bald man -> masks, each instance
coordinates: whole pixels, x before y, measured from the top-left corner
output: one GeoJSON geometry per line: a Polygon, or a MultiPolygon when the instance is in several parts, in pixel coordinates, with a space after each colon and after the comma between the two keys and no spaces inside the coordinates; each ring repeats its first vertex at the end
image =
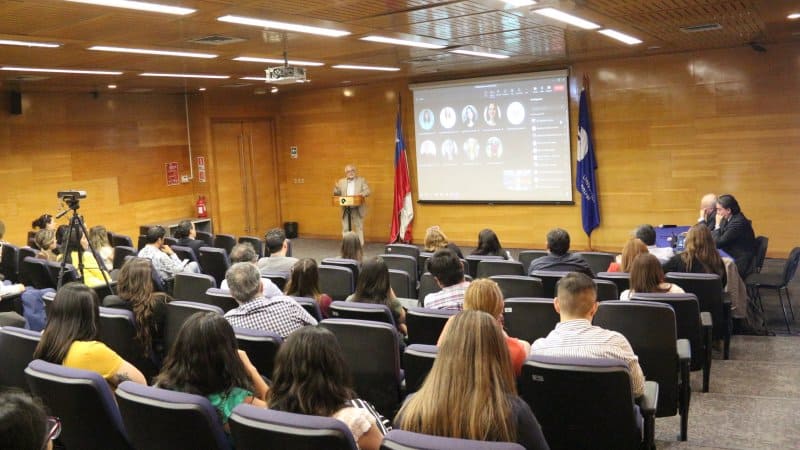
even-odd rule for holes
{"type": "MultiPolygon", "coordinates": [[[[334,195],[343,196],[351,196],[360,195],[367,198],[371,192],[366,180],[362,177],[358,177],[356,167],[350,164],[345,167],[345,177],[338,180],[336,183],[333,191],[334,195]]],[[[348,207],[342,207],[342,235],[350,231],[357,233],[363,246],[364,243],[363,224],[363,220],[366,214],[366,204],[362,203],[359,207],[349,207],[350,216],[348,221],[348,207]]]]}
{"type": "Polygon", "coordinates": [[[702,197],[700,205],[700,211],[698,221],[698,223],[704,223],[710,230],[714,230],[716,227],[716,210],[717,196],[713,193],[708,193],[702,197]]]}

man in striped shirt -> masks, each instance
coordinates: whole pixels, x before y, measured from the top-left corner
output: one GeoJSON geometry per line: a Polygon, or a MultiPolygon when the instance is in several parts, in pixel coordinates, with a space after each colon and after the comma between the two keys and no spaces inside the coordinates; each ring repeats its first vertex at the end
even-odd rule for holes
{"type": "Polygon", "coordinates": [[[438,285],[442,288],[440,291],[432,293],[426,295],[423,301],[423,307],[433,309],[439,309],[462,310],[465,292],[470,283],[465,280],[463,263],[453,251],[448,248],[437,250],[428,261],[428,268],[430,272],[434,277],[438,285]]]}
{"type": "Polygon", "coordinates": [[[644,375],[628,340],[620,333],[592,325],[591,321],[599,306],[596,300],[596,287],[592,279],[582,273],[572,272],[558,282],[558,292],[553,305],[560,316],[561,320],[547,337],[538,339],[531,346],[531,354],[561,357],[586,358],[609,358],[623,361],[629,365],[633,393],[637,398],[644,393],[644,375]]]}

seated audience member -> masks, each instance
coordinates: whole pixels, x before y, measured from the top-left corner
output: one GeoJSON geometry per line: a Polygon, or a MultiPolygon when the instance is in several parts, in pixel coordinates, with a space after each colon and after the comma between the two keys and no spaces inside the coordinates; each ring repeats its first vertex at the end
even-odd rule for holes
{"type": "Polygon", "coordinates": [[[424,241],[424,252],[435,252],[441,249],[447,248],[453,251],[458,257],[463,259],[464,257],[460,249],[456,244],[449,242],[446,236],[439,226],[432,226],[427,229],[424,241]]]}
{"type": "MultiPolygon", "coordinates": [[[[532,343],[531,353],[536,355],[581,358],[609,358],[621,360],[627,363],[630,369],[632,390],[636,398],[644,393],[644,375],[630,344],[623,335],[591,324],[599,304],[596,300],[596,286],[592,279],[581,273],[570,273],[559,281],[554,306],[561,319],[554,329],[544,338],[540,338],[532,343]]],[[[639,256],[650,258],[657,263],[657,259],[650,254],[639,256]]]]}
{"type": "Polygon", "coordinates": [[[225,275],[232,296],[240,306],[226,312],[225,317],[233,326],[238,327],[274,332],[285,338],[291,333],[306,325],[317,325],[317,321],[311,316],[293,299],[287,296],[276,296],[268,299],[262,295],[261,278],[258,269],[251,263],[242,262],[232,265],[225,275]]]}
{"type": "Polygon", "coordinates": [[[461,310],[463,306],[464,295],[469,283],[465,280],[463,263],[453,251],[445,248],[435,252],[428,261],[428,269],[435,279],[438,285],[442,288],[441,291],[427,294],[423,301],[424,308],[439,309],[448,309],[461,310]]]}
{"type": "Polygon", "coordinates": [[[684,291],[681,287],[675,284],[665,282],[665,277],[663,269],[657,258],[653,255],[648,253],[639,255],[635,257],[629,271],[630,275],[630,289],[624,290],[620,295],[620,300],[629,300],[632,294],[637,293],[683,293],[684,291]]]}
{"type": "Polygon", "coordinates": [[[631,238],[626,243],[622,250],[622,254],[617,256],[614,261],[609,265],[608,272],[628,272],[631,266],[633,260],[638,254],[649,253],[646,245],[639,238],[631,238]]]}
{"type": "Polygon", "coordinates": [[[684,251],[673,256],[663,267],[665,272],[679,272],[718,274],[722,280],[723,286],[726,284],[727,278],[725,267],[723,262],[715,245],[710,229],[706,226],[702,224],[696,224],[689,229],[686,236],[684,251]]]}
{"type": "Polygon", "coordinates": [[[570,237],[567,231],[559,228],[549,230],[547,237],[547,248],[549,253],[532,261],[529,267],[529,273],[537,270],[552,271],[573,271],[583,273],[590,277],[594,277],[594,273],[588,263],[581,257],[568,252],[570,247],[570,237]]]}
{"type": "Polygon", "coordinates": [[[388,422],[368,403],[358,398],[353,390],[348,367],[336,338],[331,332],[323,328],[304,327],[287,338],[280,348],[276,357],[273,375],[273,384],[268,394],[267,403],[270,409],[300,414],[332,417],[346,424],[359,448],[365,450],[378,449],[388,428],[388,422]]]}
{"type": "Polygon", "coordinates": [[[754,231],[750,220],[743,214],[737,201],[732,195],[725,194],[718,198],[716,209],[716,226],[712,233],[717,248],[723,250],[733,258],[741,278],[746,278],[751,261],[754,256],[756,243],[754,231]]]}
{"type": "Polygon", "coordinates": [[[193,250],[195,257],[199,258],[199,249],[202,247],[207,245],[204,241],[196,239],[196,229],[194,223],[189,220],[181,220],[173,233],[173,237],[177,240],[177,245],[189,247],[193,250]]]}
{"type": "Polygon", "coordinates": [[[500,256],[508,260],[512,259],[510,253],[510,252],[503,250],[498,237],[494,231],[490,229],[484,229],[479,232],[477,248],[472,253],[472,255],[500,256]]]}
{"type": "Polygon", "coordinates": [[[101,258],[104,265],[105,270],[109,271],[113,270],[114,249],[110,244],[108,238],[108,232],[104,226],[97,225],[89,229],[89,234],[88,239],[92,246],[101,258]]]}
{"type": "Polygon", "coordinates": [[[357,261],[360,264],[363,258],[363,248],[358,234],[352,231],[344,233],[342,240],[339,258],[350,259],[357,261]]]}
{"type": "MultiPolygon", "coordinates": [[[[102,267],[100,265],[89,247],[89,241],[80,228],[73,227],[69,237],[68,251],[66,255],[67,263],[72,264],[83,277],[83,283],[91,287],[99,286],[111,281],[111,276],[109,272],[102,267]],[[83,267],[81,273],[81,262],[83,267]]],[[[61,259],[65,255],[60,255],[61,259]]]]}
{"type": "MultiPolygon", "coordinates": [[[[234,264],[240,262],[247,262],[255,265],[257,264],[258,256],[250,243],[241,243],[243,244],[238,244],[233,247],[229,256],[231,264],[234,264]]],[[[262,278],[262,295],[267,298],[283,295],[280,289],[268,278],[262,278]]],[[[229,289],[227,280],[223,280],[221,284],[220,289],[229,291],[229,289]]]]}
{"type": "Polygon", "coordinates": [[[119,273],[117,288],[117,295],[107,296],[103,301],[103,306],[126,309],[134,312],[136,331],[135,339],[146,356],[151,358],[156,364],[160,361],[166,350],[163,345],[164,329],[166,314],[166,304],[172,300],[167,294],[155,291],[153,286],[151,261],[144,258],[131,258],[124,264],[119,273]]]}
{"type": "Polygon", "coordinates": [[[56,225],[52,215],[44,213],[32,222],[32,229],[37,230],[47,229],[54,230],[56,229],[56,225]]]}
{"type": "MultiPolygon", "coordinates": [[[[472,282],[466,291],[464,302],[464,310],[476,310],[486,312],[496,319],[502,329],[503,321],[504,304],[502,292],[495,281],[488,279],[479,279],[472,282]]],[[[518,376],[527,356],[530,352],[530,344],[526,341],[510,337],[503,330],[503,335],[506,342],[515,376],[518,376]]],[[[439,339],[439,346],[449,328],[452,318],[452,316],[446,324],[439,339]]]]}
{"type": "Polygon", "coordinates": [[[68,367],[92,371],[98,373],[114,388],[123,381],[129,380],[146,385],[146,379],[140,371],[99,340],[99,301],[95,292],[84,284],[72,282],[63,286],[57,293],[48,313],[48,321],[40,340],[33,355],[34,359],[40,359],[68,367]]]}
{"type": "Polygon", "coordinates": [[[429,373],[418,391],[407,398],[394,420],[395,428],[435,436],[487,441],[516,442],[529,450],[549,448],[538,423],[528,405],[517,396],[515,379],[505,339],[500,326],[494,317],[482,311],[463,311],[453,318],[448,331],[441,342],[437,356],[429,373]]]}
{"type": "Polygon", "coordinates": [[[710,193],[703,196],[700,203],[700,209],[699,216],[697,220],[697,224],[702,224],[706,226],[711,230],[716,229],[716,208],[717,198],[716,194],[710,193]]]}
{"type": "Polygon", "coordinates": [[[647,246],[648,252],[657,257],[660,263],[664,263],[675,254],[671,247],[656,247],[656,233],[654,228],[648,224],[643,224],[638,227],[635,232],[635,237],[639,239],[647,246]]]}
{"type": "Polygon", "coordinates": [[[36,257],[42,259],[49,261],[58,261],[56,234],[54,230],[46,229],[38,230],[34,237],[34,242],[39,250],[36,257]]]}
{"type": "Polygon", "coordinates": [[[0,448],[10,450],[53,450],[53,440],[60,436],[61,424],[57,418],[48,416],[42,404],[28,394],[14,389],[0,392],[0,448]]]}
{"type": "Polygon", "coordinates": [[[405,323],[405,311],[401,303],[396,297],[390,284],[390,279],[389,270],[384,261],[381,257],[376,256],[368,259],[364,262],[360,270],[354,293],[347,297],[346,301],[387,305],[391,311],[398,331],[405,335],[407,331],[405,323]]]}
{"type": "Polygon", "coordinates": [[[207,398],[216,410],[225,430],[229,433],[228,420],[233,409],[242,403],[264,406],[268,387],[244,351],[238,349],[233,328],[224,318],[213,312],[198,312],[189,317],[181,327],[174,343],[166,357],[161,371],[154,381],[154,385],[160,388],[203,396],[207,398]]]}
{"type": "Polygon", "coordinates": [[[287,296],[312,298],[318,303],[323,318],[330,318],[330,305],[333,299],[328,295],[321,292],[319,288],[319,279],[318,266],[315,260],[311,258],[301,258],[293,267],[288,281],[285,287],[285,293],[287,296]]]}
{"type": "Polygon", "coordinates": [[[138,257],[150,259],[153,265],[163,279],[168,279],[173,277],[175,273],[186,272],[200,273],[199,265],[195,261],[187,262],[181,261],[175,253],[168,245],[164,244],[164,239],[166,232],[164,228],[160,226],[155,226],[148,229],[146,237],[146,245],[138,252],[138,257]]]}
{"type": "Polygon", "coordinates": [[[294,265],[298,260],[294,257],[286,256],[288,249],[288,242],[284,230],[280,228],[273,228],[267,232],[265,236],[266,246],[269,256],[259,259],[257,265],[262,274],[271,273],[289,273],[294,265]]]}

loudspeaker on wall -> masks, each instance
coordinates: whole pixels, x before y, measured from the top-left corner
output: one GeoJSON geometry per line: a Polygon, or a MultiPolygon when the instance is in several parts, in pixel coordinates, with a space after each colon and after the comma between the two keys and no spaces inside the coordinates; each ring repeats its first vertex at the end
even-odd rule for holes
{"type": "Polygon", "coordinates": [[[10,107],[9,112],[13,115],[18,115],[22,114],[22,100],[21,93],[17,91],[12,91],[10,94],[10,107]]]}

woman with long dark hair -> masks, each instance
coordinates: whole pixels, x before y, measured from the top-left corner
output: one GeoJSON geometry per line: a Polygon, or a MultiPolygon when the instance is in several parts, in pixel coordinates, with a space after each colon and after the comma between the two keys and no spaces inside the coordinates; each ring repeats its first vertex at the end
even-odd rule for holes
{"type": "Polygon", "coordinates": [[[123,359],[115,352],[99,341],[99,301],[94,291],[82,283],[72,282],[63,286],[57,293],[48,313],[48,321],[33,357],[64,366],[98,372],[113,388],[123,381],[129,380],[146,385],[144,375],[135,367],[123,359]]]}
{"type": "Polygon", "coordinates": [[[476,249],[472,253],[472,255],[500,256],[506,259],[511,259],[509,252],[503,250],[498,237],[494,231],[488,228],[480,231],[478,237],[478,244],[476,249]]]}
{"type": "Polygon", "coordinates": [[[40,230],[45,229],[55,230],[56,226],[52,215],[45,213],[40,216],[33,221],[32,222],[32,228],[36,230],[40,230]]]}
{"type": "Polygon", "coordinates": [[[379,304],[383,304],[389,307],[392,313],[397,328],[403,335],[407,334],[405,322],[405,312],[402,305],[396,297],[390,283],[389,271],[383,259],[379,257],[373,257],[368,259],[363,263],[359,274],[355,292],[349,296],[346,300],[356,302],[379,304]]]}
{"type": "Polygon", "coordinates": [[[634,259],[630,269],[630,288],[620,294],[620,300],[629,300],[631,295],[635,293],[683,293],[684,291],[681,287],[675,284],[665,282],[665,277],[663,269],[656,256],[649,253],[637,255],[634,259]]]}
{"type": "Polygon", "coordinates": [[[418,392],[408,398],[393,421],[396,427],[404,430],[436,436],[488,441],[518,442],[527,449],[549,449],[537,420],[527,404],[517,396],[516,383],[505,338],[496,319],[485,312],[467,309],[454,317],[442,342],[432,368],[418,392]]]}
{"type": "Polygon", "coordinates": [[[336,337],[326,329],[306,326],[289,335],[280,348],[276,357],[273,375],[273,383],[267,399],[268,407],[275,410],[310,415],[332,417],[346,423],[361,450],[379,449],[383,434],[387,432],[387,424],[371,405],[357,398],[353,390],[349,371],[336,337]]]}
{"type": "MultiPolygon", "coordinates": [[[[284,289],[286,295],[296,297],[303,297],[312,298],[318,303],[323,318],[328,318],[330,315],[330,305],[333,301],[329,295],[320,292],[318,267],[316,261],[311,258],[303,258],[293,265],[290,277],[284,289]]],[[[360,243],[356,234],[356,241],[360,243]]]]}

